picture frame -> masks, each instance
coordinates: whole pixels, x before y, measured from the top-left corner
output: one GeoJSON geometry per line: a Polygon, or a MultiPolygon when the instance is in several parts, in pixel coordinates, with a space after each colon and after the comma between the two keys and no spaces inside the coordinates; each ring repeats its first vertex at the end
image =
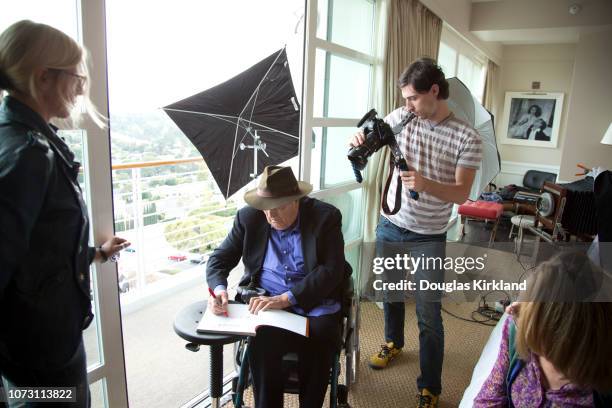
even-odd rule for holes
{"type": "Polygon", "coordinates": [[[564,94],[559,92],[506,92],[500,133],[501,143],[535,147],[556,148],[558,144],[560,124],[563,107],[563,100],[564,94]]]}

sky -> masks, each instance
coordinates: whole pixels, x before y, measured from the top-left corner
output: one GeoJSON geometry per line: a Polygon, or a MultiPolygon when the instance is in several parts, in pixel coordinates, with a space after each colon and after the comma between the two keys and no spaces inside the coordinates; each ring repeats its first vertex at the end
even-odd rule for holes
{"type": "Polygon", "coordinates": [[[22,19],[26,19],[51,25],[63,31],[74,38],[77,38],[77,17],[76,0],[55,0],[51,1],[45,0],[22,0],[18,1],[4,0],[0,0],[0,9],[3,11],[0,14],[0,31],[2,31],[11,24],[22,19]]]}
{"type": "Polygon", "coordinates": [[[301,92],[303,25],[298,23],[304,10],[303,0],[226,0],[222,1],[182,0],[167,1],[125,0],[107,0],[107,21],[109,80],[111,111],[127,111],[136,107],[140,109],[155,109],[202,91],[226,80],[248,68],[286,45],[294,83],[299,96],[301,92]]]}
{"type": "MultiPolygon", "coordinates": [[[[301,93],[304,0],[106,0],[106,9],[109,87],[111,114],[150,111],[202,91],[226,80],[248,68],[286,45],[290,68],[298,97],[301,93]]],[[[3,7],[0,16],[0,31],[12,23],[25,18],[49,24],[78,39],[77,0],[21,0],[17,2],[10,1],[10,7],[3,7]]],[[[1,0],[0,5],[9,2],[1,0]]]]}

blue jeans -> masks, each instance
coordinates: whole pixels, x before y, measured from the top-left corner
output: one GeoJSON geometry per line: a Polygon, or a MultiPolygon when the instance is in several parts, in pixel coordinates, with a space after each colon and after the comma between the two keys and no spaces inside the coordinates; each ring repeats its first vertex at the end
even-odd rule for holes
{"type": "MultiPolygon", "coordinates": [[[[412,277],[418,288],[415,292],[416,310],[419,332],[419,354],[421,375],[417,378],[417,386],[419,390],[426,388],[434,394],[441,394],[441,377],[444,349],[444,332],[441,313],[440,292],[426,292],[418,290],[420,280],[439,282],[444,282],[444,270],[418,268],[412,277]]],[[[431,235],[420,234],[397,226],[386,218],[381,216],[376,232],[377,256],[389,256],[389,247],[399,248],[400,242],[403,249],[410,252],[412,257],[438,257],[445,258],[446,233],[431,235]]],[[[400,348],[404,347],[405,302],[384,302],[385,338],[386,342],[393,342],[396,347],[400,348]]]]}

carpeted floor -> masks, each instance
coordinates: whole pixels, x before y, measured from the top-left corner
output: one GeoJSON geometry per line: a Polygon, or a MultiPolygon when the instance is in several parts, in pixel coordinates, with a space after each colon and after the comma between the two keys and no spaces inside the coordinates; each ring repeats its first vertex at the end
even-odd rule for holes
{"type": "MultiPolygon", "coordinates": [[[[413,303],[407,303],[405,332],[406,346],[401,355],[387,368],[379,371],[370,369],[366,364],[370,355],[378,351],[383,341],[383,312],[373,302],[361,304],[361,327],[360,334],[361,356],[358,375],[358,382],[350,391],[349,402],[353,408],[390,408],[394,407],[403,408],[416,406],[416,379],[419,373],[418,348],[418,332],[413,303]]],[[[445,353],[442,377],[443,389],[439,407],[444,408],[457,407],[471,378],[472,371],[489,336],[492,327],[462,321],[443,313],[445,332],[445,353]]],[[[463,303],[459,304],[444,302],[444,308],[459,316],[468,317],[476,307],[476,303],[463,303]]],[[[285,407],[299,407],[298,400],[296,395],[285,395],[285,407]]],[[[249,389],[245,397],[248,406],[252,406],[252,397],[249,389]]],[[[329,406],[328,397],[324,406],[329,406]]]]}

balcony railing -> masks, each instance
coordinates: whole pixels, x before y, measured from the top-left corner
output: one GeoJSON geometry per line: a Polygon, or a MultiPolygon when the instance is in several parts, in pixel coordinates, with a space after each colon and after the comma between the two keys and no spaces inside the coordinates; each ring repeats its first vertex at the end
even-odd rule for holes
{"type": "Polygon", "coordinates": [[[132,243],[131,247],[123,251],[118,264],[120,290],[124,297],[139,298],[153,285],[162,288],[170,286],[181,276],[199,275],[203,279],[203,267],[210,253],[225,237],[230,227],[239,204],[232,200],[226,202],[201,158],[113,165],[113,195],[116,234],[127,239],[132,243]]]}

